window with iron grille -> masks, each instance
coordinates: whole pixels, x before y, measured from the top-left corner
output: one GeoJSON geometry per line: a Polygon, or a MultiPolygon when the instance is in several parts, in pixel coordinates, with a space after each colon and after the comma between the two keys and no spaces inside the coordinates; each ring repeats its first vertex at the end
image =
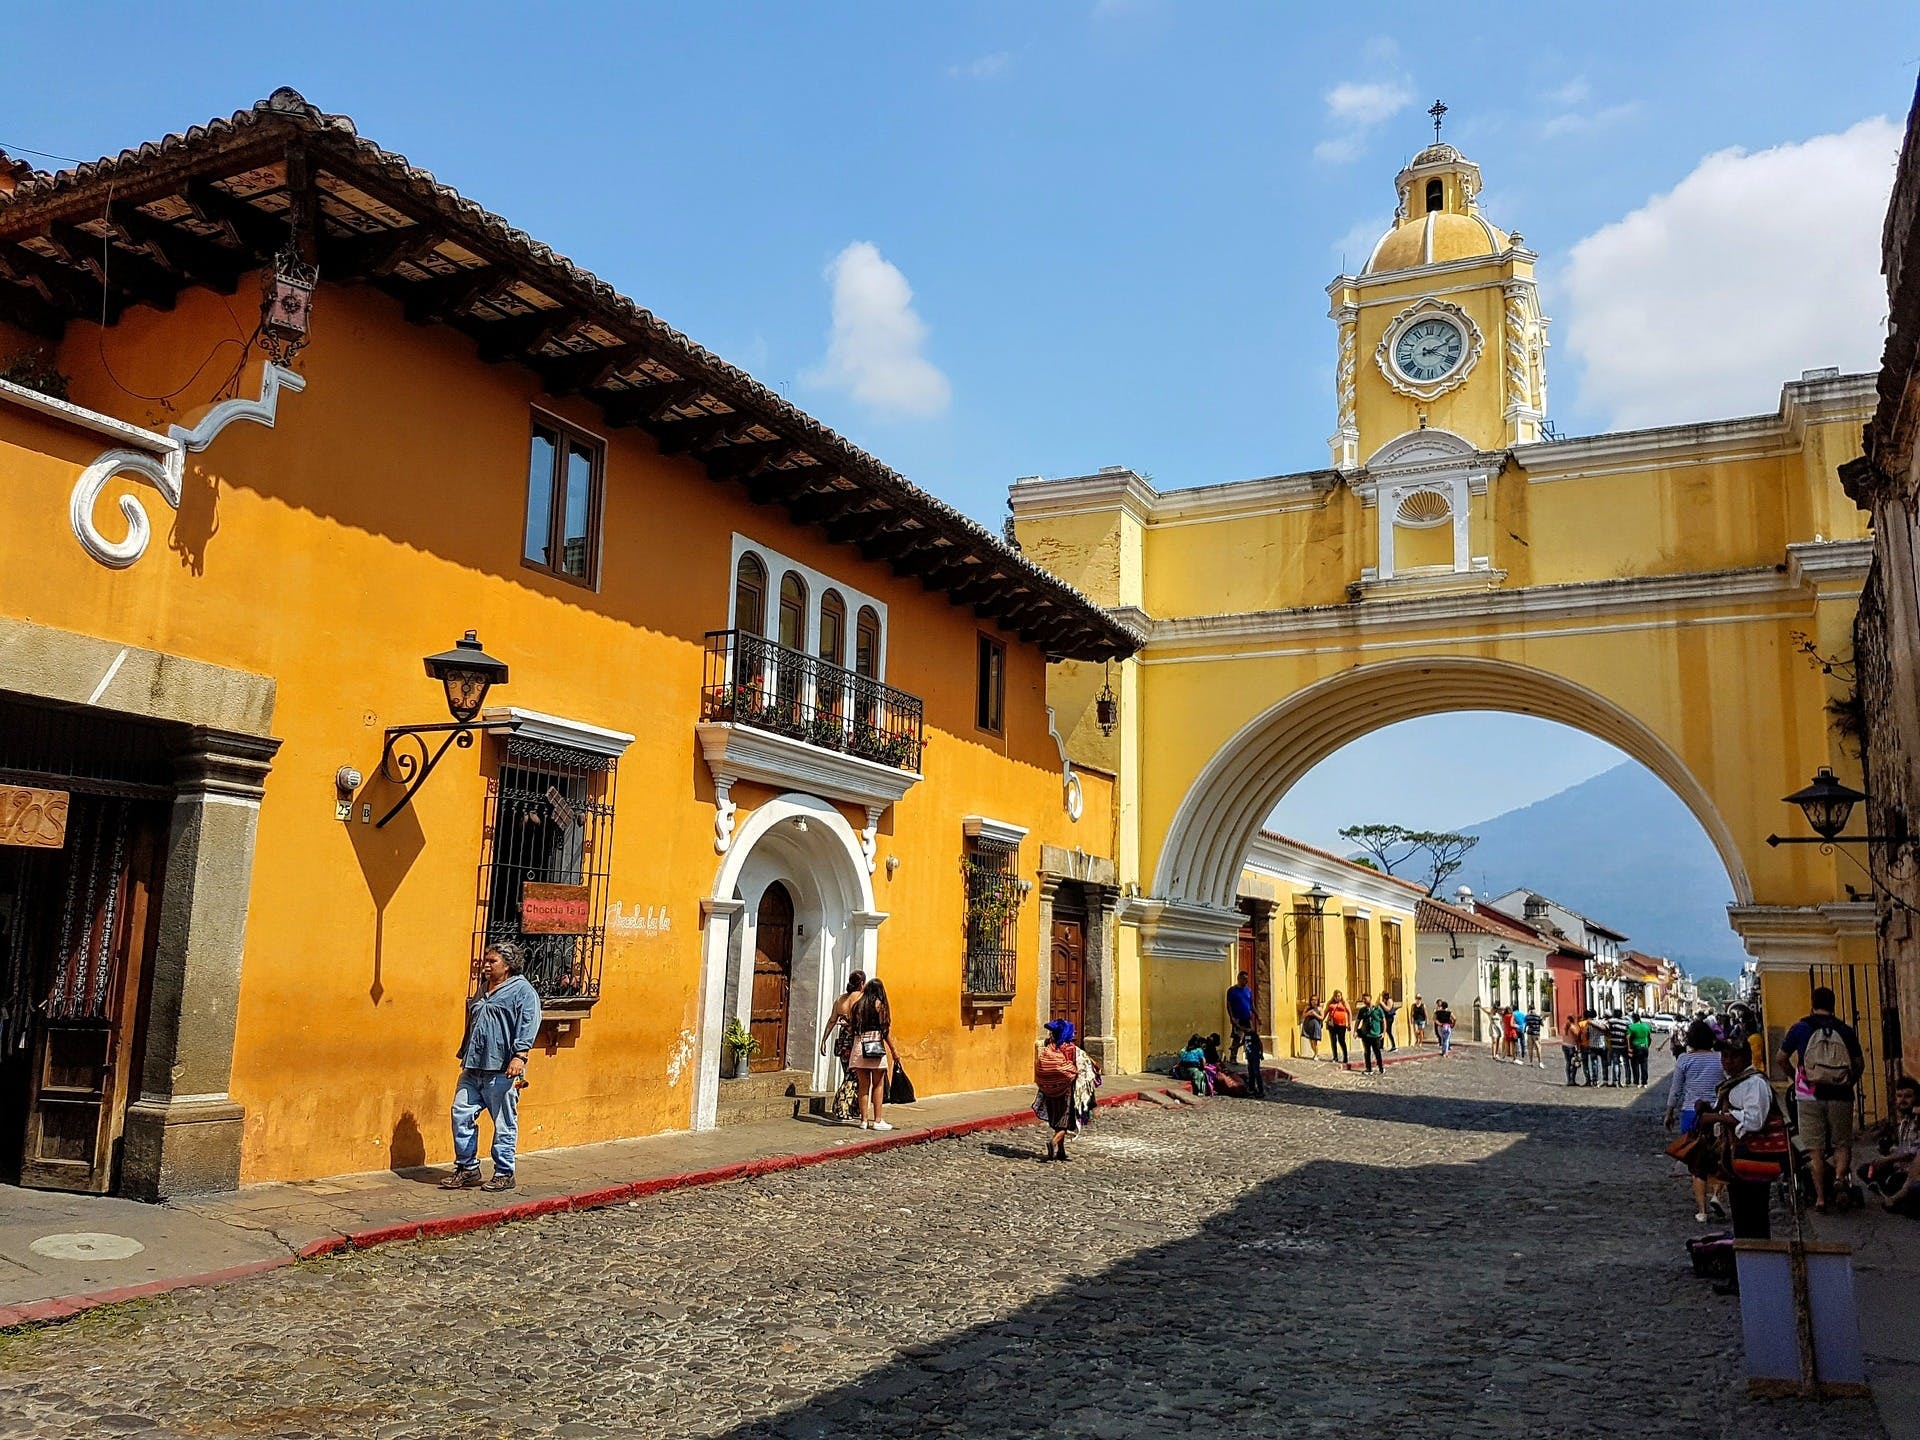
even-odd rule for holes
{"type": "Polygon", "coordinates": [[[1010,1000],[1015,991],[1017,923],[1024,888],[1018,876],[1018,846],[975,836],[969,839],[963,862],[966,942],[964,992],[969,999],[1010,1000]]]}
{"type": "Polygon", "coordinates": [[[1302,1009],[1313,999],[1325,1002],[1328,997],[1325,987],[1324,952],[1322,941],[1322,917],[1316,916],[1311,908],[1303,905],[1295,908],[1292,914],[1296,961],[1296,979],[1299,1003],[1302,1009]]]}
{"type": "Polygon", "coordinates": [[[1400,924],[1396,921],[1383,920],[1380,925],[1385,976],[1384,983],[1388,993],[1404,1000],[1404,969],[1402,947],[1402,932],[1400,924]]]}
{"type": "Polygon", "coordinates": [[[509,739],[498,775],[488,781],[473,952],[476,961],[489,943],[510,939],[522,945],[527,973],[549,1014],[587,1010],[599,998],[609,869],[611,860],[617,763],[614,757],[515,736],[509,739]],[[529,884],[571,887],[586,899],[584,922],[562,934],[523,928],[523,901],[529,884]]]}
{"type": "Polygon", "coordinates": [[[1348,986],[1372,997],[1375,992],[1371,951],[1371,934],[1370,921],[1366,916],[1344,916],[1344,937],[1348,966],[1348,986]]]}

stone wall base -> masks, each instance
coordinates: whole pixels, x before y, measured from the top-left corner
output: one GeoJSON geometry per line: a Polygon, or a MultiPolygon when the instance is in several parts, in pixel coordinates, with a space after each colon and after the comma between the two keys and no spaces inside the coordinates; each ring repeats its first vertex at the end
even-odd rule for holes
{"type": "Polygon", "coordinates": [[[128,1105],[123,1134],[120,1193],[132,1198],[151,1201],[237,1189],[239,1182],[244,1107],[227,1100],[176,1102],[140,1100],[128,1105]]]}

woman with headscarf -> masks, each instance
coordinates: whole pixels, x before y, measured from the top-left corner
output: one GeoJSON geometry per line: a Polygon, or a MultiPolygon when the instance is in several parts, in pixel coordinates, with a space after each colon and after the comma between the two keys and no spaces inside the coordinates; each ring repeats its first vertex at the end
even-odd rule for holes
{"type": "Polygon", "coordinates": [[[1089,1055],[1074,1043],[1075,1031],[1072,1022],[1058,1018],[1045,1025],[1047,1037],[1036,1056],[1035,1075],[1038,1093],[1034,1107],[1036,1114],[1047,1121],[1050,1131],[1043,1163],[1068,1160],[1067,1138],[1091,1120],[1100,1071],[1089,1055]]]}

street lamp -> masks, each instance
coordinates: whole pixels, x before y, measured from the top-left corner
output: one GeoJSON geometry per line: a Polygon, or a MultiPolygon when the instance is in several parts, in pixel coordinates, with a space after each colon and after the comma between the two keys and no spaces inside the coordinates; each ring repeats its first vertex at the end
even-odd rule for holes
{"type": "Polygon", "coordinates": [[[1828,849],[1836,843],[1883,843],[1901,845],[1907,840],[1904,834],[1881,836],[1841,836],[1855,806],[1867,799],[1865,794],[1839,781],[1828,766],[1820,766],[1809,785],[1783,798],[1782,802],[1798,805],[1816,834],[1811,837],[1782,837],[1771,833],[1765,841],[1771,847],[1787,844],[1816,844],[1828,849]]]}
{"type": "Polygon", "coordinates": [[[1324,917],[1328,903],[1332,897],[1332,893],[1317,881],[1304,894],[1315,920],[1324,917]]]}
{"type": "Polygon", "coordinates": [[[1104,737],[1110,737],[1117,726],[1118,700],[1112,686],[1111,665],[1109,660],[1106,670],[1106,679],[1103,689],[1096,698],[1096,721],[1104,737]]]}
{"type": "Polygon", "coordinates": [[[450,747],[472,748],[475,733],[490,733],[513,728],[511,721],[491,722],[478,720],[492,687],[508,682],[508,663],[486,654],[474,630],[468,630],[452,649],[424,658],[425,674],[441,684],[452,722],[390,727],[386,731],[380,772],[391,782],[406,787],[400,797],[375,827],[382,828],[405,809],[450,747]],[[424,736],[443,733],[446,738],[431,752],[424,736]]]}

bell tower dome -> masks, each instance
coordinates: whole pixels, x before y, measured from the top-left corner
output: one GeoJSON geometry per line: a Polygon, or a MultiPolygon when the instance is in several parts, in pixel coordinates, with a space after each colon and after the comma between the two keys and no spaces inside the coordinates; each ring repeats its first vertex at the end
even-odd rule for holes
{"type": "Polygon", "coordinates": [[[1338,332],[1336,386],[1337,430],[1330,440],[1333,466],[1350,472],[1409,431],[1432,428],[1446,431],[1480,452],[1539,440],[1546,411],[1545,360],[1547,321],[1540,313],[1534,276],[1535,255],[1518,234],[1502,231],[1480,212],[1480,167],[1437,135],[1443,107],[1435,104],[1436,141],[1419,151],[1395,177],[1395,222],[1376,244],[1359,276],[1341,274],[1327,287],[1338,332]]]}

